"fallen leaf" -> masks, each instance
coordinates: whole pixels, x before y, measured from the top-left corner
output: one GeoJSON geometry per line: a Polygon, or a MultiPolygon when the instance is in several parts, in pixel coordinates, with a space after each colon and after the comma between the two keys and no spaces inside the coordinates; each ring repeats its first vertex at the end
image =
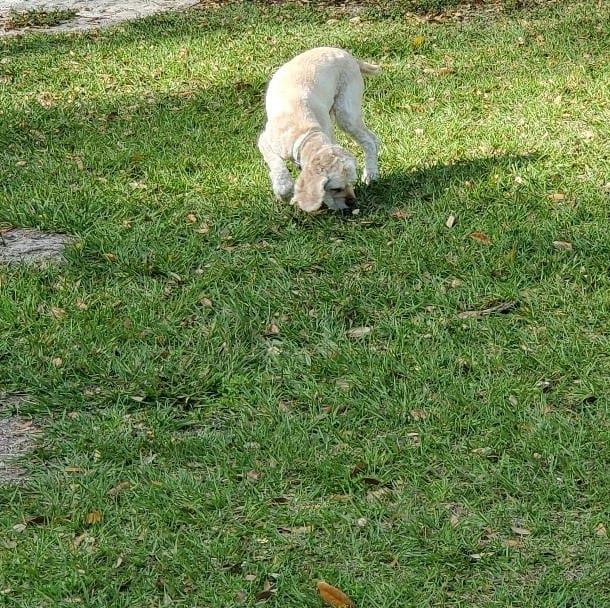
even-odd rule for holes
{"type": "Polygon", "coordinates": [[[595,528],[595,534],[598,536],[603,536],[603,537],[607,536],[607,531],[606,526],[602,523],[598,523],[596,527],[595,528]]]}
{"type": "Polygon", "coordinates": [[[247,574],[244,576],[244,580],[245,580],[248,582],[252,582],[256,580],[257,579],[257,575],[255,574],[247,574]]]}
{"type": "Polygon", "coordinates": [[[396,557],[394,557],[391,562],[388,563],[388,566],[391,568],[393,568],[397,566],[398,564],[398,558],[396,557]]]}
{"type": "Polygon", "coordinates": [[[410,411],[410,414],[413,419],[417,421],[422,421],[427,419],[428,415],[426,411],[422,409],[414,409],[410,411]]]}
{"type": "Polygon", "coordinates": [[[557,240],[559,241],[553,241],[553,246],[557,249],[567,251],[572,251],[573,247],[571,243],[565,241],[561,241],[557,240]]]}
{"type": "Polygon", "coordinates": [[[368,490],[366,493],[366,498],[369,500],[381,499],[382,498],[389,494],[390,490],[386,487],[382,487],[374,490],[368,490]]]}
{"type": "Polygon", "coordinates": [[[457,316],[459,319],[478,318],[498,313],[501,314],[516,310],[520,305],[519,301],[515,300],[513,301],[504,302],[483,310],[469,310],[460,312],[457,316]]]}
{"type": "Polygon", "coordinates": [[[65,316],[65,310],[61,308],[53,306],[50,309],[50,310],[52,314],[56,319],[60,319],[65,316]]]}
{"type": "Polygon", "coordinates": [[[111,253],[104,253],[104,257],[109,261],[114,262],[117,260],[117,256],[115,254],[111,253]]]}
{"type": "Polygon", "coordinates": [[[452,228],[456,224],[457,218],[453,213],[448,216],[448,217],[445,224],[448,228],[452,228]]]}
{"type": "Polygon", "coordinates": [[[454,71],[453,68],[447,67],[442,67],[438,69],[438,75],[447,75],[453,72],[454,71]]]}
{"type": "Polygon", "coordinates": [[[123,556],[121,555],[119,555],[114,565],[114,568],[116,568],[120,567],[123,562],[123,556]]]}
{"type": "Polygon", "coordinates": [[[111,496],[116,496],[118,493],[131,487],[131,485],[128,481],[124,481],[119,483],[115,486],[108,490],[108,495],[111,496]]]}
{"type": "Polygon", "coordinates": [[[356,525],[361,528],[363,528],[367,525],[368,521],[367,518],[363,517],[361,517],[356,521],[356,525]]]}
{"type": "Polygon", "coordinates": [[[64,469],[65,472],[70,473],[81,473],[85,472],[85,470],[79,467],[69,466],[64,469]]]}
{"type": "Polygon", "coordinates": [[[85,539],[89,536],[87,532],[85,532],[75,537],[72,542],[73,547],[76,549],[80,546],[85,539]]]}
{"type": "Polygon", "coordinates": [[[289,498],[285,496],[281,496],[273,498],[268,502],[272,505],[283,505],[287,504],[291,502],[290,498],[289,498]]]}
{"type": "Polygon", "coordinates": [[[452,514],[450,518],[450,524],[454,527],[456,527],[459,523],[459,519],[458,515],[454,514],[452,514]]]}
{"type": "Polygon", "coordinates": [[[391,217],[395,219],[402,220],[409,219],[412,217],[412,213],[410,213],[400,209],[396,209],[391,212],[391,217]]]}
{"type": "Polygon", "coordinates": [[[550,200],[554,202],[560,202],[565,200],[566,198],[566,194],[558,192],[557,192],[550,194],[546,197],[550,200]]]}
{"type": "Polygon", "coordinates": [[[356,328],[352,328],[347,331],[348,336],[352,337],[353,338],[359,338],[371,333],[372,329],[371,327],[354,327],[356,328]]]}
{"type": "Polygon", "coordinates": [[[357,463],[352,469],[350,473],[350,477],[353,478],[357,476],[366,470],[366,465],[363,463],[357,463]]]}
{"type": "Polygon", "coordinates": [[[354,608],[354,604],[350,598],[345,593],[339,589],[330,585],[324,581],[320,581],[315,585],[321,598],[324,602],[335,608],[354,608]]]}
{"type": "Polygon", "coordinates": [[[477,231],[475,231],[471,233],[470,232],[469,237],[483,244],[490,244],[491,242],[491,238],[485,234],[477,231]]]}
{"type": "Polygon", "coordinates": [[[513,533],[519,536],[526,536],[531,534],[531,531],[522,527],[515,526],[511,526],[511,529],[513,533]]]}
{"type": "Polygon", "coordinates": [[[199,299],[199,303],[204,306],[207,307],[211,307],[214,305],[213,304],[212,300],[207,297],[202,297],[199,299]]]}
{"type": "Polygon", "coordinates": [[[411,41],[412,46],[417,47],[421,46],[425,41],[425,37],[423,36],[418,36],[411,41]]]}
{"type": "Polygon", "coordinates": [[[481,552],[483,553],[479,553],[471,554],[470,557],[471,559],[476,560],[480,560],[489,555],[491,555],[491,553],[487,552],[481,552]]]}
{"type": "Polygon", "coordinates": [[[272,323],[265,329],[265,335],[268,336],[280,335],[280,330],[278,326],[277,325],[272,323]]]}
{"type": "Polygon", "coordinates": [[[313,526],[309,525],[310,526],[304,526],[288,527],[283,526],[278,528],[278,532],[286,534],[298,534],[309,533],[313,531],[313,526]]]}
{"type": "Polygon", "coordinates": [[[86,523],[89,524],[93,524],[98,523],[101,521],[102,517],[101,513],[98,511],[94,511],[89,513],[88,513],[85,518],[86,523]]]}
{"type": "Polygon", "coordinates": [[[524,546],[520,539],[508,539],[503,542],[503,546],[507,548],[512,548],[524,546]]]}
{"type": "Polygon", "coordinates": [[[186,218],[187,222],[193,224],[198,222],[197,218],[194,214],[190,213],[186,216],[186,218]]]}
{"type": "Polygon", "coordinates": [[[260,477],[260,473],[258,471],[254,470],[250,470],[246,475],[246,479],[252,483],[254,483],[258,481],[260,477]]]}
{"type": "Polygon", "coordinates": [[[52,360],[52,364],[56,367],[62,367],[63,363],[63,359],[60,357],[54,357],[52,360]]]}
{"type": "Polygon", "coordinates": [[[199,227],[196,232],[200,234],[208,234],[210,229],[209,230],[209,225],[206,223],[202,223],[199,227]]]}
{"type": "Polygon", "coordinates": [[[20,533],[24,531],[26,528],[28,526],[24,523],[21,523],[13,525],[12,529],[16,532],[20,533]]]}
{"type": "Polygon", "coordinates": [[[239,591],[236,595],[235,600],[237,604],[242,604],[246,602],[247,598],[247,593],[243,591],[239,591]]]}

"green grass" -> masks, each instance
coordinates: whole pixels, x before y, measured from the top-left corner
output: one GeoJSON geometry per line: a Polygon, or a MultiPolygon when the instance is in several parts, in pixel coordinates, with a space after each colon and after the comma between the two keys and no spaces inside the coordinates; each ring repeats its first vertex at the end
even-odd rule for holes
{"type": "Polygon", "coordinates": [[[242,4],[153,19],[90,35],[58,37],[31,35],[4,42],[0,69],[0,221],[77,235],[65,266],[35,270],[10,266],[0,270],[0,391],[30,394],[20,414],[46,420],[43,439],[32,456],[28,484],[0,489],[0,604],[22,608],[49,606],[123,607],[252,605],[268,579],[275,590],[268,606],[320,607],[314,585],[321,578],[344,589],[360,607],[605,607],[610,603],[608,541],[599,525],[610,527],[610,294],[608,222],[610,109],[609,6],[596,0],[552,4],[460,23],[425,23],[365,7],[359,24],[331,8],[242,4]],[[367,82],[365,119],[384,142],[381,182],[359,192],[362,214],[348,218],[329,212],[307,217],[275,201],[255,141],[263,122],[263,89],[274,68],[301,50],[320,44],[338,45],[385,66],[383,74],[367,82]],[[517,299],[521,307],[507,314],[460,320],[458,313],[517,299]],[[347,333],[358,326],[373,330],[359,339],[347,333]],[[469,237],[475,231],[490,237],[488,245],[469,237]],[[556,249],[552,241],[571,242],[572,251],[556,249]],[[452,229],[444,225],[451,212],[459,219],[452,229]]]}
{"type": "Polygon", "coordinates": [[[75,17],[77,12],[73,10],[43,10],[39,9],[20,11],[10,9],[6,20],[6,24],[7,29],[12,29],[28,27],[49,27],[58,25],[75,17]]]}

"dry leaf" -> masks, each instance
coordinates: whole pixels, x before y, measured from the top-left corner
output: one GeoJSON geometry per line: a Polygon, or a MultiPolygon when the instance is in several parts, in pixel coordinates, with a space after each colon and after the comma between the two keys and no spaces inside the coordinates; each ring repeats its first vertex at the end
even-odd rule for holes
{"type": "Polygon", "coordinates": [[[116,255],[115,255],[111,253],[104,253],[104,257],[109,261],[111,262],[115,262],[117,259],[116,255]]]}
{"type": "Polygon", "coordinates": [[[252,582],[256,580],[257,579],[257,575],[255,574],[248,574],[244,576],[244,580],[245,580],[248,582],[252,582]]]}
{"type": "Polygon", "coordinates": [[[442,67],[438,69],[438,75],[447,75],[453,72],[454,71],[452,68],[448,67],[442,67]]]}
{"type": "Polygon", "coordinates": [[[403,210],[397,209],[396,209],[391,212],[391,217],[395,219],[402,220],[409,219],[412,217],[412,213],[407,212],[403,210]]]}
{"type": "Polygon", "coordinates": [[[508,539],[503,542],[503,546],[507,547],[505,548],[511,548],[520,547],[524,544],[518,539],[508,539]]]}
{"type": "Polygon", "coordinates": [[[356,328],[352,328],[347,331],[348,336],[354,338],[359,338],[371,333],[372,329],[371,327],[354,327],[356,328]]]}
{"type": "Polygon", "coordinates": [[[425,420],[429,417],[428,416],[427,412],[422,409],[414,409],[410,411],[410,414],[413,419],[417,421],[421,421],[425,420]]]}
{"type": "Polygon", "coordinates": [[[566,251],[572,251],[573,247],[571,243],[565,241],[561,241],[557,240],[559,241],[553,241],[553,246],[557,249],[563,250],[566,251]]]}
{"type": "Polygon", "coordinates": [[[423,36],[418,36],[411,41],[412,46],[417,47],[421,46],[425,41],[425,37],[423,36]]]}
{"type": "Polygon", "coordinates": [[[20,524],[16,524],[11,528],[15,531],[19,533],[23,532],[26,528],[28,526],[24,523],[18,523],[20,524]]]}
{"type": "Polygon", "coordinates": [[[469,310],[460,312],[457,316],[459,319],[478,318],[497,313],[506,313],[517,309],[520,305],[519,301],[515,300],[515,301],[504,302],[483,310],[469,310]]]}
{"type": "Polygon", "coordinates": [[[190,213],[186,216],[187,222],[193,224],[198,222],[197,218],[194,214],[190,213]]]}
{"type": "Polygon", "coordinates": [[[86,471],[85,470],[79,467],[70,466],[63,469],[68,473],[83,473],[86,471]]]}
{"type": "Polygon", "coordinates": [[[393,568],[397,566],[398,564],[398,558],[396,557],[394,557],[391,562],[388,563],[388,566],[391,568],[393,568]]]}
{"type": "Polygon", "coordinates": [[[557,192],[554,193],[550,194],[546,197],[550,200],[554,202],[560,202],[565,200],[567,196],[563,193],[557,192]]]}
{"type": "Polygon", "coordinates": [[[50,310],[52,314],[56,319],[61,319],[64,315],[65,317],[65,311],[64,309],[53,306],[50,309],[50,310]]]}
{"type": "Polygon", "coordinates": [[[513,533],[519,536],[526,536],[531,534],[531,531],[527,529],[521,527],[515,526],[511,526],[511,529],[513,533]]]}
{"type": "Polygon", "coordinates": [[[206,297],[202,297],[199,299],[199,303],[204,306],[207,307],[211,307],[214,305],[213,304],[212,300],[206,297]]]}
{"type": "Polygon", "coordinates": [[[458,515],[454,514],[452,514],[450,518],[450,524],[454,527],[456,527],[459,523],[459,519],[458,515]]]}
{"type": "Polygon", "coordinates": [[[237,604],[242,604],[246,602],[247,598],[247,594],[243,591],[239,591],[236,595],[235,600],[237,604]]]}
{"type": "Polygon", "coordinates": [[[313,526],[309,525],[309,526],[285,527],[279,527],[278,530],[280,533],[291,534],[298,534],[309,533],[313,531],[313,526]]]}
{"type": "Polygon", "coordinates": [[[595,534],[599,536],[607,536],[607,531],[606,527],[603,523],[599,523],[595,528],[595,534]]]}
{"type": "Polygon", "coordinates": [[[361,528],[363,528],[367,525],[368,521],[367,518],[363,517],[361,517],[356,521],[356,525],[361,528]]]}
{"type": "Polygon", "coordinates": [[[260,477],[260,473],[256,470],[252,470],[248,472],[246,476],[247,480],[253,483],[257,482],[258,481],[260,477]]]}
{"type": "Polygon", "coordinates": [[[63,363],[63,359],[60,357],[54,357],[52,360],[52,362],[53,366],[58,367],[62,367],[63,363]]]}
{"type": "Polygon", "coordinates": [[[98,523],[101,521],[102,517],[101,513],[98,511],[93,511],[95,512],[91,512],[86,515],[85,520],[87,524],[93,524],[98,523]]]}
{"type": "Polygon", "coordinates": [[[448,228],[451,228],[456,224],[457,218],[453,213],[448,216],[448,217],[445,224],[448,228]]]}
{"type": "Polygon", "coordinates": [[[112,488],[108,490],[108,495],[113,496],[115,496],[120,492],[131,487],[131,485],[128,481],[124,481],[117,484],[117,485],[112,488]]]}
{"type": "Polygon", "coordinates": [[[265,335],[268,336],[278,335],[280,334],[280,330],[278,326],[277,325],[272,323],[265,329],[265,335]]]}
{"type": "Polygon", "coordinates": [[[206,223],[202,223],[197,230],[197,233],[204,234],[208,234],[210,229],[209,230],[209,225],[206,223]]]}
{"type": "Polygon", "coordinates": [[[290,498],[289,498],[285,496],[281,496],[273,498],[268,502],[273,505],[283,505],[287,504],[291,502],[290,498]]]}
{"type": "Polygon", "coordinates": [[[345,593],[323,581],[320,581],[315,585],[321,598],[324,602],[335,608],[354,608],[354,604],[350,598],[345,593]]]}
{"type": "Polygon", "coordinates": [[[77,549],[88,536],[88,532],[84,532],[73,539],[72,544],[75,549],[77,549]]]}
{"type": "Polygon", "coordinates": [[[490,244],[491,242],[491,238],[485,234],[477,231],[475,231],[469,234],[470,238],[479,242],[483,244],[490,244]]]}

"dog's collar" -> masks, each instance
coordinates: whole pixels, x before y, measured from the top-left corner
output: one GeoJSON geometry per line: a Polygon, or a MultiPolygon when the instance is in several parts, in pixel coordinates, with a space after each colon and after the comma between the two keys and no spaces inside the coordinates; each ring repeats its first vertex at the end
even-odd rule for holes
{"type": "Polygon", "coordinates": [[[315,127],[308,130],[297,138],[294,143],[292,149],[292,159],[297,166],[301,168],[300,156],[302,147],[307,140],[314,134],[323,132],[318,128],[315,127]]]}

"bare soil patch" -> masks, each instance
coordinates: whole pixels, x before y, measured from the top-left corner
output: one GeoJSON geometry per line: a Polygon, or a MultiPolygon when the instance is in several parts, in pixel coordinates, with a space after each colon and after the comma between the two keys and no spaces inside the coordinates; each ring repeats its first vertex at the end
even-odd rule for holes
{"type": "Polygon", "coordinates": [[[9,413],[20,403],[25,401],[26,397],[21,395],[0,396],[0,486],[24,481],[25,471],[19,464],[19,459],[25,455],[32,447],[35,433],[39,430],[31,421],[9,413]]]}

